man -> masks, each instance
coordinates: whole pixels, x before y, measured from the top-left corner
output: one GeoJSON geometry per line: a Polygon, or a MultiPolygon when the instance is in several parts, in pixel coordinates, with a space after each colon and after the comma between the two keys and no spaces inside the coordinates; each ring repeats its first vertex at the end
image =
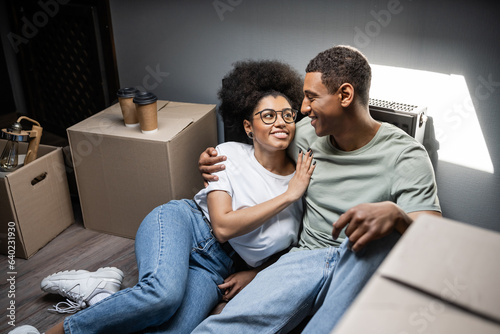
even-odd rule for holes
{"type": "MultiPolygon", "coordinates": [[[[367,60],[358,50],[347,46],[336,46],[317,55],[307,66],[304,84],[304,96],[301,112],[309,117],[297,123],[296,138],[290,156],[297,156],[297,150],[312,150],[317,164],[305,197],[306,208],[299,245],[267,269],[263,271],[225,307],[221,314],[207,318],[193,333],[285,333],[296,327],[308,314],[314,314],[303,333],[329,333],[399,238],[416,217],[424,213],[441,215],[433,169],[425,149],[415,140],[394,126],[376,121],[369,114],[368,101],[371,78],[371,70],[367,60]]],[[[209,158],[209,148],[200,160],[201,170],[208,174],[217,171],[220,165],[209,167],[203,166],[222,161],[223,157],[209,158]]]]}

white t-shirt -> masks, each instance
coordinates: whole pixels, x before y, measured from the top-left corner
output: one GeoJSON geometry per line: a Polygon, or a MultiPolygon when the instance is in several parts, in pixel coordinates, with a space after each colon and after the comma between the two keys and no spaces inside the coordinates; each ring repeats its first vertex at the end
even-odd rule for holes
{"type": "MultiPolygon", "coordinates": [[[[215,147],[219,155],[225,155],[228,159],[224,162],[226,169],[215,174],[220,178],[215,182],[210,182],[208,186],[200,191],[194,198],[208,219],[210,219],[207,207],[207,194],[212,191],[219,190],[225,191],[231,196],[233,211],[256,205],[271,199],[285,192],[294,173],[286,176],[274,174],[263,167],[255,158],[253,146],[234,142],[226,142],[215,147]]],[[[303,206],[302,200],[298,200],[253,231],[241,236],[230,239],[229,242],[234,249],[249,266],[256,267],[266,261],[271,255],[284,249],[297,242],[299,229],[302,217],[303,206]]]]}

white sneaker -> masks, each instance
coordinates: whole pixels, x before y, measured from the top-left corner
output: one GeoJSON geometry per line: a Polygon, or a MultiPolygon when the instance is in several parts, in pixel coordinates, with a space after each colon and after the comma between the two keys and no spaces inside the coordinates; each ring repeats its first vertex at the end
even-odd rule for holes
{"type": "Polygon", "coordinates": [[[96,272],[91,272],[84,270],[75,270],[58,272],[43,279],[41,283],[41,289],[46,292],[63,296],[69,299],[66,302],[57,303],[51,311],[55,311],[61,313],[73,313],[89,306],[89,301],[96,295],[101,293],[112,294],[120,290],[121,284],[124,276],[122,271],[113,267],[99,268],[96,272]]]}
{"type": "Polygon", "coordinates": [[[16,328],[9,332],[9,334],[40,334],[40,333],[35,327],[28,325],[24,325],[22,326],[16,327],[16,328]]]}

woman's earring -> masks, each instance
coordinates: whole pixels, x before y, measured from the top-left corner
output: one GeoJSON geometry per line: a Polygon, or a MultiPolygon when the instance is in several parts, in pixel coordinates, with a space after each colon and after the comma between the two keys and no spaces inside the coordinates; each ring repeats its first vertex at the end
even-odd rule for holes
{"type": "Polygon", "coordinates": [[[248,134],[247,132],[247,136],[251,139],[253,139],[253,136],[254,138],[253,132],[249,132],[248,134]]]}

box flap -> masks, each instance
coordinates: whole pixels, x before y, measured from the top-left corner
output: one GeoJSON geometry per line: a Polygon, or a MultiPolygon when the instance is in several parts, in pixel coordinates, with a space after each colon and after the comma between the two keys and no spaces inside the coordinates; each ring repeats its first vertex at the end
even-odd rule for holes
{"type": "Polygon", "coordinates": [[[431,215],[425,215],[418,218],[407,231],[382,264],[378,271],[382,276],[402,283],[441,299],[457,305],[479,315],[500,321],[500,290],[498,286],[500,279],[500,266],[497,258],[500,253],[500,233],[495,232],[431,215]]]}
{"type": "Polygon", "coordinates": [[[500,326],[491,321],[485,320],[460,308],[405,286],[386,279],[375,274],[368,283],[339,322],[331,334],[357,334],[361,333],[380,334],[395,333],[399,334],[422,333],[436,334],[449,333],[457,334],[461,333],[466,334],[473,333],[490,334],[499,333],[500,326]]]}
{"type": "Polygon", "coordinates": [[[75,131],[79,132],[83,131],[90,134],[104,135],[154,141],[166,142],[170,140],[188,126],[206,113],[207,105],[183,103],[166,101],[157,101],[158,113],[158,127],[162,130],[152,134],[143,134],[138,127],[126,127],[123,122],[123,119],[120,107],[118,103],[96,114],[69,128],[68,132],[75,131]]]}

